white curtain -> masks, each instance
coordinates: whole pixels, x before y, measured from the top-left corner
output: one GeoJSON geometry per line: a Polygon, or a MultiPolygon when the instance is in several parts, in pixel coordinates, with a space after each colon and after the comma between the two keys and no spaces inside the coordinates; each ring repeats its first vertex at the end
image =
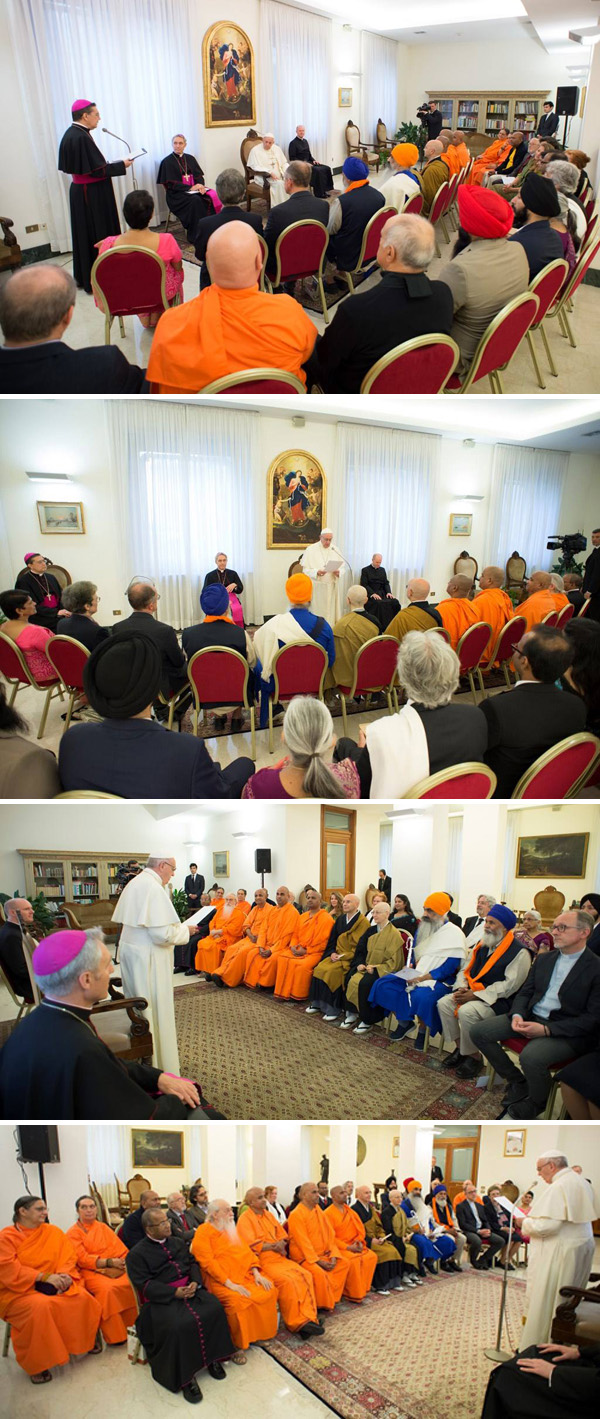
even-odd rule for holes
{"type": "MultiPolygon", "coordinates": [[[[144,146],[148,155],[136,160],[135,172],[139,187],[150,191],[158,204],[159,192],[164,211],[164,191],[155,187],[159,160],[170,152],[172,135],[179,130],[186,134],[190,151],[200,158],[196,121],[197,101],[196,90],[201,81],[200,63],[192,44],[191,0],[7,0],[15,60],[41,191],[50,244],[55,252],[72,249],[68,197],[70,179],[56,170],[60,138],[71,122],[71,103],[79,97],[96,101],[102,117],[94,138],[108,162],[127,156],[127,148],[102,132],[103,125],[127,140],[134,151],[144,146]]],[[[118,208],[132,185],[131,168],[127,177],[114,180],[118,208]]]]}
{"type": "Polygon", "coordinates": [[[394,596],[403,598],[407,580],[427,573],[435,488],[440,459],[441,439],[436,435],[425,435],[366,425],[338,424],[336,441],[337,503],[341,511],[336,537],[358,581],[361,568],[369,563],[374,553],[381,553],[394,596]]]}
{"type": "Polygon", "coordinates": [[[397,45],[395,41],[367,31],[361,31],[361,137],[365,142],[372,143],[376,141],[376,128],[379,118],[386,124],[388,137],[394,137],[398,122],[397,66],[397,45]]]}
{"type": "Polygon", "coordinates": [[[129,1125],[117,1125],[113,1123],[107,1127],[88,1127],[86,1131],[87,1139],[87,1163],[90,1180],[95,1183],[108,1207],[117,1207],[118,1201],[115,1173],[121,1186],[125,1186],[127,1180],[131,1175],[131,1131],[129,1125]]]}
{"type": "Polygon", "coordinates": [[[144,399],[137,401],[107,401],[106,407],[113,467],[113,486],[118,487],[121,505],[123,588],[136,573],[156,580],[160,594],[159,617],[179,629],[200,620],[199,596],[206,572],[214,570],[216,553],[226,552],[229,566],[238,572],[244,584],[243,603],[246,621],[253,622],[257,615],[254,574],[257,557],[256,502],[253,485],[254,470],[259,468],[258,416],[252,413],[144,399]]]}
{"type": "MultiPolygon", "coordinates": [[[[520,813],[510,810],[506,815],[506,824],[503,871],[501,894],[501,899],[510,906],[512,892],[515,885],[518,839],[520,831],[520,813]]],[[[495,890],[494,882],[487,890],[495,890]]]]}
{"type": "Polygon", "coordinates": [[[549,569],[556,555],[545,548],[549,536],[560,531],[559,520],[568,464],[568,454],[550,450],[542,450],[498,444],[494,449],[492,469],[492,486],[486,556],[486,563],[503,566],[515,550],[525,557],[528,571],[549,569]]]}
{"type": "Polygon", "coordinates": [[[313,156],[319,161],[331,163],[329,135],[329,115],[330,111],[332,20],[271,0],[260,0],[260,119],[262,131],[272,131],[278,144],[287,156],[289,144],[298,125],[304,125],[313,156]]]}
{"type": "Polygon", "coordinates": [[[463,832],[463,816],[455,814],[449,818],[448,827],[447,861],[445,878],[446,888],[453,896],[456,902],[459,898],[461,879],[462,840],[463,832]]]}

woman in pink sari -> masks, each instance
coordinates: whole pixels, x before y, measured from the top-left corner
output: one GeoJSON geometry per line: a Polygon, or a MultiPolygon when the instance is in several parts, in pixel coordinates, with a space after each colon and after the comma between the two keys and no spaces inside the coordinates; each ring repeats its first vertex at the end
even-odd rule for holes
{"type": "MultiPolygon", "coordinates": [[[[123,205],[123,214],[129,228],[125,233],[107,237],[96,243],[99,254],[111,248],[143,247],[157,254],[166,264],[166,293],[169,304],[174,304],[181,295],[183,284],[182,251],[172,235],[151,230],[149,225],[154,212],[154,203],[150,193],[138,189],[128,194],[123,205]]],[[[162,312],[158,311],[150,315],[139,315],[140,321],[146,328],[156,326],[162,312]]]]}
{"type": "Polygon", "coordinates": [[[1,626],[2,633],[11,639],[23,654],[33,679],[40,684],[56,681],[56,674],[45,654],[45,647],[55,634],[46,627],[29,624],[29,618],[35,614],[36,606],[31,596],[26,591],[10,590],[0,594],[0,608],[7,619],[1,626]]]}

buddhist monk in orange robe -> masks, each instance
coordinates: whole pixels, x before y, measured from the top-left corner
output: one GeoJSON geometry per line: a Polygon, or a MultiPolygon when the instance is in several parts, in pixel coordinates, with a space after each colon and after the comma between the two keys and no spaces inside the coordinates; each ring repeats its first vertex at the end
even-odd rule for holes
{"type": "Polygon", "coordinates": [[[364,1224],[354,1210],[347,1205],[345,1188],[341,1186],[331,1187],[332,1204],[324,1211],[324,1216],[329,1220],[342,1255],[350,1264],[344,1288],[344,1295],[350,1300],[361,1301],[370,1289],[377,1264],[377,1256],[367,1245],[364,1224]]]}
{"type": "Polygon", "coordinates": [[[247,1204],[237,1223],[237,1232],[243,1243],[252,1250],[259,1262],[262,1272],[272,1280],[277,1292],[279,1308],[285,1324],[290,1331],[299,1332],[303,1339],[323,1333],[324,1328],[318,1321],[314,1285],[311,1275],[296,1262],[287,1258],[288,1239],[283,1227],[268,1210],[264,1189],[256,1187],[248,1190],[243,1201],[247,1204]]]}
{"type": "Polygon", "coordinates": [[[277,908],[267,902],[267,890],[259,887],[254,893],[254,905],[243,919],[239,939],[231,943],[227,948],[219,966],[212,973],[211,979],[216,985],[234,987],[240,985],[243,979],[249,954],[257,947],[258,937],[261,926],[277,908]]]}
{"type": "Polygon", "coordinates": [[[238,902],[233,892],[224,897],[210,923],[208,936],[198,942],[195,959],[196,970],[210,975],[218,967],[229,945],[241,938],[245,917],[243,906],[238,902]]]}
{"type": "Polygon", "coordinates": [[[236,1232],[232,1209],[224,1199],[218,1199],[208,1205],[207,1221],[196,1229],[191,1244],[191,1251],[200,1265],[204,1285],[223,1303],[232,1339],[238,1350],[246,1350],[252,1342],[270,1339],[277,1333],[277,1291],[269,1277],[263,1274],[253,1251],[241,1241],[236,1232]]]}
{"type": "Polygon", "coordinates": [[[244,889],[238,889],[236,895],[238,903],[243,906],[244,912],[246,916],[252,908],[252,904],[246,900],[244,889]]]}
{"type": "Polygon", "coordinates": [[[546,615],[556,610],[553,596],[550,573],[536,570],[529,578],[526,584],[528,597],[513,609],[513,616],[523,616],[526,621],[526,628],[528,632],[534,625],[541,623],[546,615]]]}
{"type": "Polygon", "coordinates": [[[248,953],[243,984],[253,989],[274,987],[279,954],[289,946],[301,914],[294,907],[291,892],[285,887],[279,887],[276,893],[276,907],[264,920],[260,928],[256,946],[248,953]]]}
{"type": "Polygon", "coordinates": [[[470,155],[460,131],[456,131],[452,135],[449,143],[444,154],[442,154],[442,159],[447,165],[452,176],[467,166],[470,160],[470,155]]]}
{"type": "Polygon", "coordinates": [[[67,1364],[71,1355],[82,1355],[101,1347],[96,1338],[101,1315],[101,1305],[82,1285],[73,1244],[57,1226],[46,1225],[47,1209],[42,1199],[28,1196],[19,1199],[15,1205],[13,1225],[0,1230],[0,1316],[11,1325],[11,1338],[17,1362],[38,1384],[53,1378],[49,1372],[53,1367],[67,1364]],[[35,1289],[36,1282],[55,1288],[55,1293],[47,1294],[35,1289]]]}
{"type": "Polygon", "coordinates": [[[473,167],[467,179],[467,185],[481,185],[486,174],[495,170],[509,154],[511,146],[506,129],[501,129],[493,143],[474,161],[473,167]]]}
{"type": "Polygon", "coordinates": [[[331,932],[332,920],[328,912],[322,909],[322,900],[319,892],[312,888],[307,891],[308,911],[300,916],[289,947],[278,953],[274,993],[277,998],[303,1000],[308,996],[312,972],[322,957],[331,932]]]}
{"type": "Polygon", "coordinates": [[[76,1253],[78,1267],[85,1287],[99,1302],[102,1308],[100,1328],[107,1345],[119,1345],[126,1342],[128,1327],[134,1324],[138,1310],[134,1293],[126,1272],[124,1260],[128,1249],[111,1228],[97,1219],[96,1205],[90,1196],[82,1196],[76,1203],[78,1221],[66,1233],[76,1253]]]}
{"type": "Polygon", "coordinates": [[[456,651],[459,640],[466,630],[481,618],[475,607],[474,602],[468,599],[473,583],[470,577],[462,574],[456,574],[450,580],[447,587],[448,599],[439,603],[437,608],[445,628],[449,632],[452,648],[456,651]]]}
{"type": "Polygon", "coordinates": [[[501,567],[492,566],[484,568],[479,579],[480,590],[475,596],[472,604],[477,611],[478,619],[490,624],[492,628],[492,636],[482,661],[483,664],[488,664],[501,631],[513,614],[513,605],[507,592],[503,590],[504,573],[501,567]]]}
{"type": "Polygon", "coordinates": [[[212,283],[195,298],[164,312],[156,327],[149,358],[147,376],[155,393],[179,393],[194,392],[223,377],[249,368],[267,368],[290,372],[306,384],[303,366],[316,343],[317,329],[301,305],[288,295],[272,295],[258,290],[263,257],[257,234],[246,223],[233,221],[217,229],[208,241],[206,257],[212,283]]]}
{"type": "Polygon", "coordinates": [[[300,1189],[300,1201],[288,1217],[289,1246],[290,1258],[298,1263],[309,1272],[313,1279],[316,1301],[319,1309],[332,1310],[343,1294],[349,1269],[349,1262],[338,1244],[330,1221],[318,1204],[318,1191],[316,1183],[304,1183],[300,1189]]]}

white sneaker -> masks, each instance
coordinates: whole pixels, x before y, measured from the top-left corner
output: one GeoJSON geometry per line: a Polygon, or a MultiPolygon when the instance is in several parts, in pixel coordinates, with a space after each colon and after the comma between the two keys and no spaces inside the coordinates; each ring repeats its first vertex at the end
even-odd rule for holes
{"type": "Polygon", "coordinates": [[[320,1008],[315,1005],[310,1005],[306,1008],[305,1013],[312,1014],[316,1013],[320,1013],[320,1008]]]}
{"type": "Polygon", "coordinates": [[[425,1283],[425,1278],[419,1276],[413,1277],[413,1284],[416,1286],[421,1286],[425,1283]]]}
{"type": "Polygon", "coordinates": [[[390,1294],[389,1290],[382,1289],[378,1289],[374,1291],[374,1295],[383,1296],[389,1296],[390,1294]]]}
{"type": "Polygon", "coordinates": [[[357,1013],[353,1013],[345,1019],[341,1026],[341,1029],[350,1029],[359,1018],[357,1013]]]}
{"type": "Polygon", "coordinates": [[[414,1289],[417,1284],[413,1277],[403,1277],[403,1287],[408,1288],[414,1289]]]}

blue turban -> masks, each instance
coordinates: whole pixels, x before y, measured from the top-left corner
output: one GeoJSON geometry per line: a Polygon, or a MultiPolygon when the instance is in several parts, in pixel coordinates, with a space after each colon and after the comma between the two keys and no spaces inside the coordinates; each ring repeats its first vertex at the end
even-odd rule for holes
{"type": "Polygon", "coordinates": [[[432,1196],[435,1197],[441,1193],[447,1194],[447,1189],[446,1185],[438,1184],[432,1191],[432,1196]]]}
{"type": "Polygon", "coordinates": [[[497,904],[490,908],[487,915],[499,921],[505,927],[507,931],[513,930],[517,922],[517,917],[509,908],[501,904],[497,904]]]}
{"type": "Polygon", "coordinates": [[[216,583],[207,585],[203,590],[200,597],[200,606],[205,615],[213,615],[217,616],[226,614],[229,609],[229,595],[225,586],[219,583],[216,583]]]}
{"type": "Polygon", "coordinates": [[[369,173],[368,166],[360,159],[350,155],[344,162],[342,170],[343,174],[350,182],[361,181],[369,177],[369,173]]]}

